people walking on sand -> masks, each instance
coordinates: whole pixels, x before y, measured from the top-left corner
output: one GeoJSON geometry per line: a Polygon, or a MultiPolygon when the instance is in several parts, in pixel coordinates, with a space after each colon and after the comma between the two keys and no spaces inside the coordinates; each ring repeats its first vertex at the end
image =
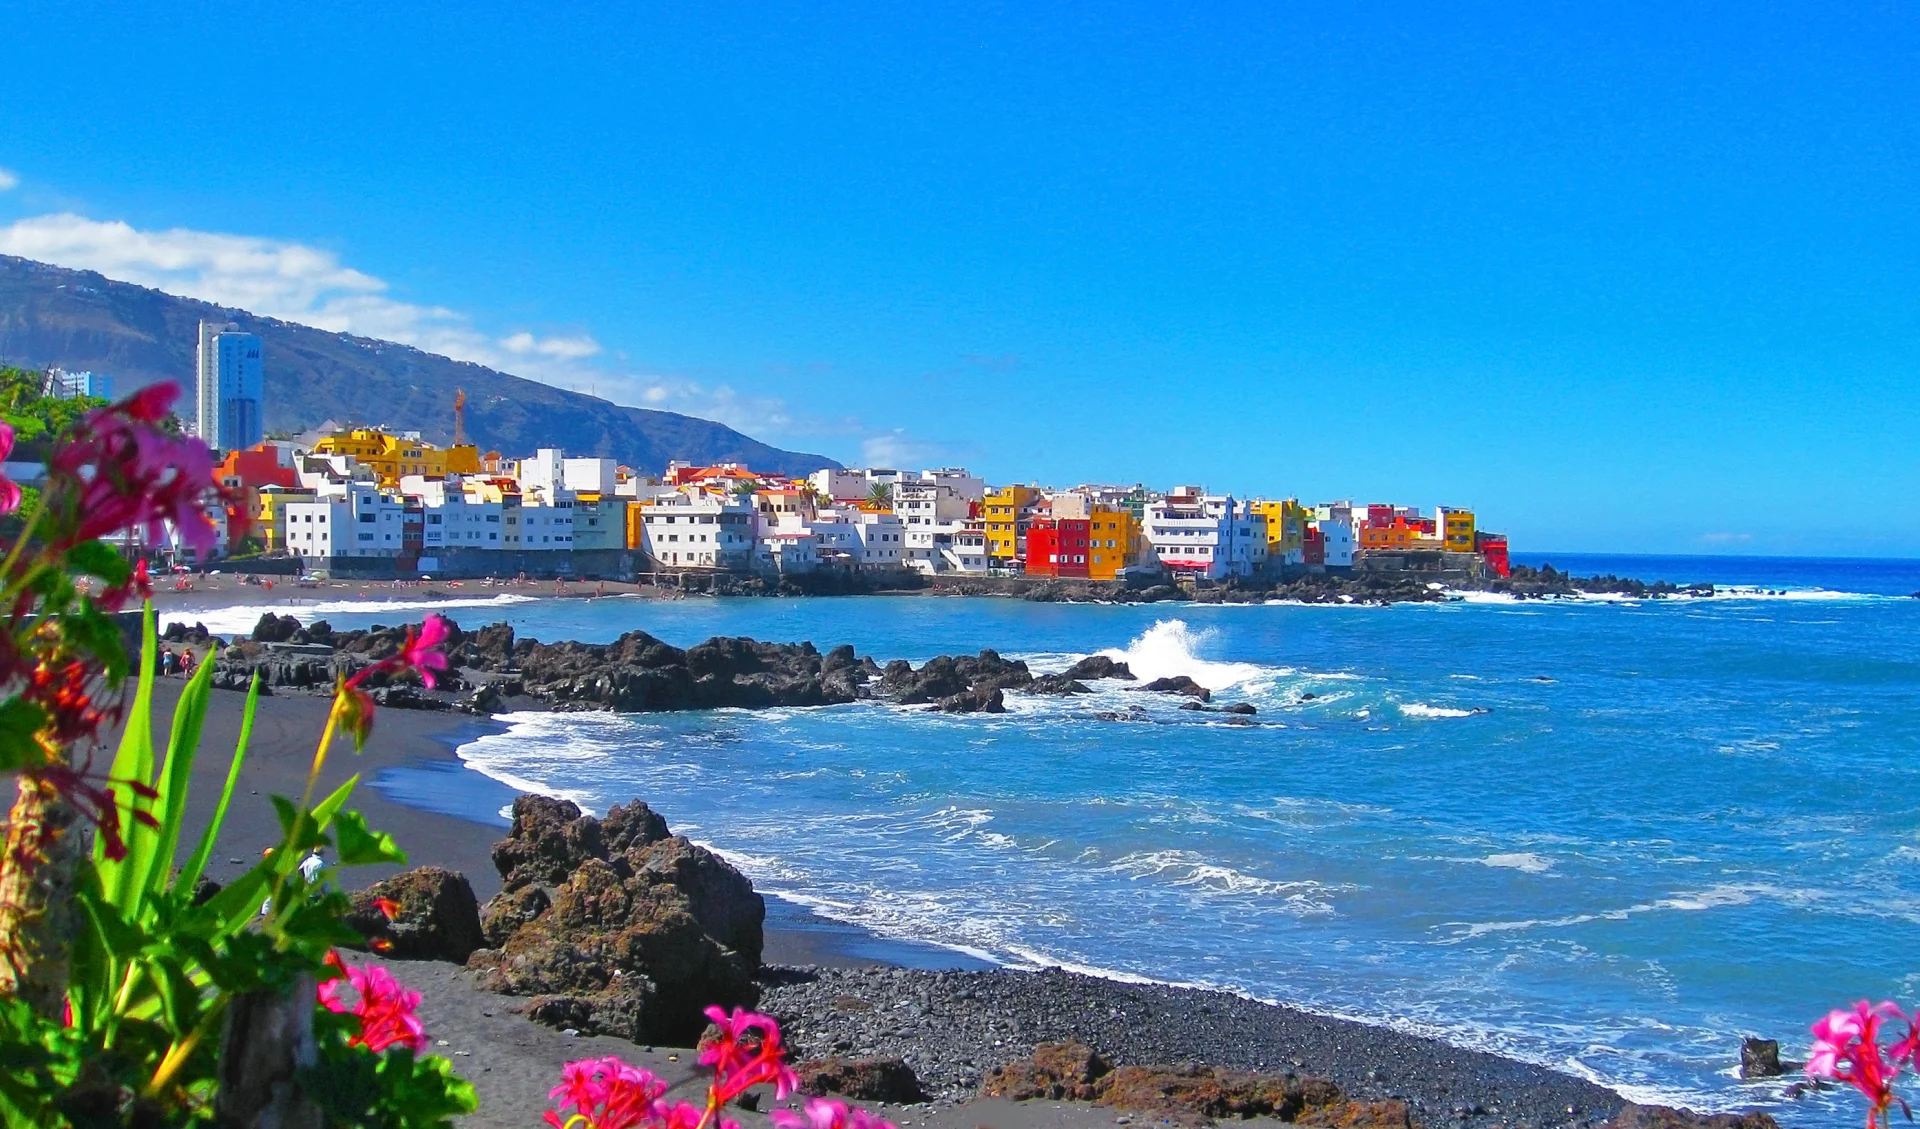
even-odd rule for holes
{"type": "Polygon", "coordinates": [[[196,659],[195,652],[189,648],[183,648],[178,657],[178,665],[179,673],[184,676],[191,676],[196,666],[196,659]]]}
{"type": "Polygon", "coordinates": [[[171,676],[180,673],[180,664],[178,655],[169,646],[163,648],[160,658],[160,672],[162,676],[171,676]]]}

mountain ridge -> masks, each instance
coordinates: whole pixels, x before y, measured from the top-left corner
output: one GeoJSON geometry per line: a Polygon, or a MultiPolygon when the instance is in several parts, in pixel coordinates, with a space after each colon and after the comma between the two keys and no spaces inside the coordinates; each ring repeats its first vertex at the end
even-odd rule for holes
{"type": "Polygon", "coordinates": [[[192,384],[198,319],[228,320],[263,339],[266,429],[298,433],[334,419],[418,431],[431,443],[451,442],[454,391],[466,390],[465,431],[470,442],[511,455],[529,455],[538,447],[561,447],[571,455],[611,457],[650,474],[675,459],[700,463],[741,462],[759,471],[795,476],[842,464],[822,455],[779,449],[716,422],[682,414],[622,405],[398,343],[328,331],[107,278],[98,273],[0,254],[0,361],[37,369],[53,365],[110,374],[118,396],[162,378],[192,384]]]}

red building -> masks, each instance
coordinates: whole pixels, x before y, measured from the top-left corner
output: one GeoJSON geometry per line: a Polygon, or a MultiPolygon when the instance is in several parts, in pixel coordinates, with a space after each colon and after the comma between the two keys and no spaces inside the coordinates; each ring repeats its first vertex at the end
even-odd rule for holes
{"type": "Polygon", "coordinates": [[[1476,548],[1489,568],[1500,578],[1510,577],[1511,570],[1508,552],[1508,541],[1506,535],[1481,532],[1476,534],[1476,548]]]}
{"type": "Polygon", "coordinates": [[[1028,527],[1025,571],[1027,575],[1069,578],[1086,578],[1090,576],[1088,560],[1090,521],[1083,519],[1048,519],[1035,519],[1028,527]]]}
{"type": "Polygon", "coordinates": [[[1308,525],[1303,534],[1302,557],[1304,564],[1308,566],[1324,566],[1326,545],[1324,532],[1312,525],[1308,525]]]}
{"type": "Polygon", "coordinates": [[[215,483],[228,489],[233,502],[226,506],[227,551],[234,550],[251,529],[255,517],[260,511],[260,489],[266,485],[292,489],[299,485],[295,469],[281,464],[279,451],[263,443],[250,448],[230,451],[221,464],[213,470],[215,483]]]}

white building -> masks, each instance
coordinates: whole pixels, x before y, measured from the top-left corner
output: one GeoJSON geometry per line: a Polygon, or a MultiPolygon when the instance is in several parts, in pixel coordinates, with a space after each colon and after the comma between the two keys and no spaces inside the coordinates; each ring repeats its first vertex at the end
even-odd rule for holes
{"type": "Polygon", "coordinates": [[[1319,532],[1323,541],[1324,553],[1323,563],[1328,567],[1349,568],[1353,565],[1355,551],[1357,547],[1353,525],[1350,521],[1331,519],[1326,521],[1314,520],[1309,522],[1309,527],[1319,532]]]}
{"type": "Polygon", "coordinates": [[[748,567],[755,554],[755,512],[751,498],[707,493],[676,493],[641,506],[641,549],[657,568],[676,569],[694,568],[709,569],[748,567]]]}
{"type": "Polygon", "coordinates": [[[892,509],[907,527],[946,525],[973,516],[974,506],[980,498],[968,499],[956,488],[956,484],[935,479],[907,479],[892,485],[892,509]]]}
{"type": "Polygon", "coordinates": [[[1249,504],[1227,495],[1205,495],[1199,487],[1185,486],[1146,506],[1142,532],[1154,560],[1179,575],[1215,580],[1250,575],[1263,566],[1268,552],[1264,517],[1252,512],[1249,504]]]}
{"type": "Polygon", "coordinates": [[[613,494],[618,486],[618,464],[616,460],[603,458],[567,458],[561,449],[541,448],[533,458],[519,461],[516,476],[523,489],[560,487],[577,493],[613,494]]]}
{"type": "Polygon", "coordinates": [[[506,548],[534,551],[571,550],[575,501],[572,491],[558,487],[525,489],[517,497],[508,493],[504,505],[506,548]]]}
{"type": "Polygon", "coordinates": [[[863,472],[835,469],[824,469],[807,476],[808,485],[823,499],[830,502],[858,502],[866,499],[871,488],[871,484],[863,472]]]}
{"type": "Polygon", "coordinates": [[[264,433],[262,348],[259,337],[239,331],[237,324],[199,321],[197,361],[195,434],[216,452],[248,448],[261,442],[264,433]]]}
{"type": "Polygon", "coordinates": [[[288,551],[307,558],[360,557],[395,557],[401,554],[404,501],[399,496],[382,494],[372,483],[352,482],[339,487],[337,492],[307,500],[286,503],[286,543],[288,551]]]}
{"type": "Polygon", "coordinates": [[[114,399],[112,378],[105,374],[97,374],[90,371],[70,372],[54,365],[45,371],[42,395],[57,399],[73,399],[87,397],[110,400],[114,399]]]}
{"type": "Polygon", "coordinates": [[[500,549],[504,547],[504,505],[498,501],[486,501],[467,493],[458,480],[429,480],[415,475],[401,478],[401,490],[404,495],[419,498],[423,506],[422,568],[439,567],[425,562],[448,550],[463,549],[500,549]]]}

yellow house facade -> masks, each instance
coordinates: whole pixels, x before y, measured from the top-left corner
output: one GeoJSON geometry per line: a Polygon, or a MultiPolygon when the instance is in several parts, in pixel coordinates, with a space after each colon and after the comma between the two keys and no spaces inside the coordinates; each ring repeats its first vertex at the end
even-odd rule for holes
{"type": "Polygon", "coordinates": [[[1089,580],[1114,580],[1120,569],[1132,566],[1138,562],[1137,548],[1140,529],[1138,519],[1129,509],[1095,505],[1089,511],[1088,552],[1089,580]]]}
{"type": "Polygon", "coordinates": [[[258,489],[259,508],[254,516],[255,530],[262,538],[266,552],[274,553],[286,551],[285,505],[292,502],[313,500],[315,491],[270,485],[258,489]]]}
{"type": "Polygon", "coordinates": [[[1251,510],[1266,520],[1268,560],[1285,563],[1300,563],[1304,558],[1304,547],[1307,522],[1313,518],[1313,513],[1293,498],[1279,501],[1260,501],[1252,503],[1251,510]]]}
{"type": "Polygon", "coordinates": [[[1026,530],[1041,496],[1038,490],[1021,484],[1013,484],[987,492],[979,507],[986,532],[988,555],[991,561],[1002,564],[1010,562],[1024,553],[1026,530]]]}
{"type": "Polygon", "coordinates": [[[450,474],[478,474],[481,470],[479,454],[474,445],[461,445],[443,449],[417,440],[390,435],[378,429],[355,429],[323,438],[313,447],[316,454],[352,456],[357,462],[373,470],[384,488],[396,488],[401,477],[413,474],[432,479],[443,478],[450,474]]]}
{"type": "Polygon", "coordinates": [[[1476,520],[1473,511],[1442,507],[1438,511],[1435,531],[1441,542],[1441,547],[1450,552],[1473,553],[1476,545],[1476,520]]]}

